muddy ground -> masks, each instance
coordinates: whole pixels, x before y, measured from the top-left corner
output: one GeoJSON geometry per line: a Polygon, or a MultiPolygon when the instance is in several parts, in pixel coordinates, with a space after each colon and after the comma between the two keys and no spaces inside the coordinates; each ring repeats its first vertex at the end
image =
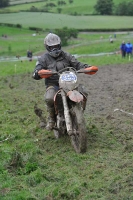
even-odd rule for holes
{"type": "MultiPolygon", "coordinates": [[[[79,79],[81,84],[82,83],[85,87],[88,92],[88,99],[86,107],[85,114],[86,118],[91,117],[95,119],[97,124],[97,120],[101,121],[105,121],[103,123],[105,127],[108,123],[108,127],[109,126],[117,131],[119,129],[122,133],[126,132],[130,132],[132,135],[133,125],[133,64],[121,64],[117,65],[99,66],[99,69],[96,75],[91,75],[79,74],[79,79]]],[[[31,80],[34,82],[31,84],[39,84],[39,86],[36,85],[36,90],[37,88],[39,89],[42,96],[43,96],[43,83],[39,83],[39,81],[31,80]]]]}
{"type": "Polygon", "coordinates": [[[82,76],[81,80],[84,82],[87,87],[89,95],[87,104],[86,111],[85,110],[86,115],[90,115],[97,118],[97,120],[99,119],[103,119],[105,127],[107,124],[111,127],[110,128],[114,129],[114,134],[118,134],[119,140],[123,143],[126,141],[131,142],[133,138],[133,82],[133,64],[120,64],[118,65],[111,65],[99,67],[99,70],[96,75],[91,76],[83,75],[82,76]]]}
{"type": "MultiPolygon", "coordinates": [[[[91,75],[79,74],[81,82],[86,88],[88,92],[88,99],[86,107],[85,114],[86,118],[91,117],[89,118],[94,118],[94,123],[100,127],[99,129],[101,130],[101,126],[106,127],[107,131],[113,129],[113,134],[114,132],[117,136],[117,132],[120,133],[118,136],[121,142],[126,141],[122,138],[125,137],[130,143],[130,139],[133,139],[133,78],[133,64],[121,64],[117,65],[99,66],[99,70],[96,75],[91,75]]],[[[10,107],[15,106],[11,109],[16,109],[21,100],[25,103],[20,105],[22,110],[24,105],[26,107],[23,109],[29,109],[37,120],[37,123],[39,123],[39,119],[35,114],[34,107],[36,103],[38,107],[46,112],[44,101],[44,92],[45,94],[44,80],[37,81],[32,78],[32,74],[28,73],[30,74],[19,76],[21,75],[15,75],[11,77],[1,79],[1,88],[4,89],[0,92],[7,102],[9,98],[9,102],[5,103],[10,107]],[[6,87],[6,90],[3,88],[6,87]]]]}
{"type": "MultiPolygon", "coordinates": [[[[87,75],[82,75],[83,77],[81,78],[84,83],[86,86],[89,94],[86,112],[96,115],[114,115],[114,110],[117,109],[121,109],[127,112],[132,112],[133,114],[133,64],[121,64],[119,65],[111,65],[99,67],[99,70],[96,75],[89,76],[87,75]]],[[[123,115],[122,112],[121,115],[123,115]]]]}
{"type": "MultiPolygon", "coordinates": [[[[0,144],[5,145],[2,149],[4,158],[5,159],[9,159],[9,155],[7,158],[5,153],[16,152],[21,153],[24,163],[36,162],[43,175],[52,171],[45,183],[43,177],[42,184],[39,181],[39,186],[45,184],[47,189],[51,183],[57,188],[57,184],[60,186],[59,182],[67,184],[64,180],[64,176],[65,172],[68,177],[68,181],[72,180],[72,185],[75,189],[73,185],[80,177],[81,181],[76,182],[76,193],[74,195],[79,191],[78,195],[80,195],[79,200],[83,196],[88,194],[88,190],[93,199],[102,197],[110,200],[115,199],[121,200],[130,199],[129,195],[132,195],[133,177],[133,164],[132,160],[133,144],[133,79],[133,66],[128,64],[128,65],[103,66],[99,67],[97,74],[92,76],[80,74],[81,83],[85,85],[89,94],[85,113],[87,121],[87,130],[91,129],[92,131],[88,131],[88,147],[87,154],[80,156],[74,155],[68,146],[68,141],[62,139],[61,142],[56,141],[54,137],[51,133],[44,133],[37,124],[39,124],[39,120],[34,111],[34,107],[36,103],[38,108],[44,110],[45,106],[43,100],[43,96],[45,92],[44,85],[44,80],[37,81],[31,78],[31,73],[24,75],[17,75],[6,77],[0,79],[1,96],[2,98],[0,102],[2,104],[1,109],[2,113],[0,120],[0,126],[2,135],[1,138],[4,142],[0,144]],[[64,170],[63,175],[58,173],[58,168],[64,170]],[[11,134],[11,139],[6,142],[11,134]],[[36,150],[32,150],[34,146],[36,150]],[[67,168],[71,166],[71,170],[67,168]],[[76,171],[78,167],[80,171],[76,171]],[[73,177],[77,174],[77,178],[73,177]],[[56,166],[58,167],[54,172],[56,166]],[[84,186],[80,187],[82,183],[84,186]]],[[[24,186],[25,183],[25,175],[32,177],[33,174],[25,174],[27,168],[25,166],[17,175],[17,179],[15,179],[13,174],[13,181],[21,178],[24,186]]],[[[32,185],[31,181],[30,188],[34,187],[36,191],[33,193],[38,195],[38,185],[32,185]]],[[[13,188],[13,193],[18,187],[14,183],[13,188]]],[[[14,162],[18,163],[12,159],[10,166],[13,166],[14,162]]],[[[59,194],[64,194],[64,187],[59,194]]],[[[42,195],[42,189],[40,189],[39,195],[42,195]]],[[[7,160],[2,160],[3,163],[7,163],[7,160]]],[[[51,197],[51,190],[48,198],[51,197]]],[[[67,190],[65,196],[67,199],[67,190]]],[[[14,167],[15,171],[16,174],[16,167],[14,167]]]]}

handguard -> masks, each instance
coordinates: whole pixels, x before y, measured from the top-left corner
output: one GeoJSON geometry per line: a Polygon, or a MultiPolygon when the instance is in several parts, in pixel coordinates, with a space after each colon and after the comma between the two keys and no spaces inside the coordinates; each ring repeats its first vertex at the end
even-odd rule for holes
{"type": "Polygon", "coordinates": [[[83,73],[91,75],[95,74],[98,70],[98,67],[94,66],[89,67],[84,69],[85,72],[83,73]]]}
{"type": "Polygon", "coordinates": [[[98,67],[94,66],[90,66],[92,67],[89,67],[82,69],[79,70],[78,73],[84,73],[89,75],[93,75],[94,74],[98,71],[98,67]]]}
{"type": "Polygon", "coordinates": [[[42,78],[48,78],[52,76],[52,71],[43,69],[38,71],[38,75],[42,78]]]}

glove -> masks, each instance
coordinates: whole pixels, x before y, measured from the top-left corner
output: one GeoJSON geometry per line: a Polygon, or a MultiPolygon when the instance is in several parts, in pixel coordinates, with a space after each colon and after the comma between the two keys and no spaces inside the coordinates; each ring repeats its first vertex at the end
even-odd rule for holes
{"type": "Polygon", "coordinates": [[[37,80],[41,79],[41,78],[38,74],[38,70],[35,70],[33,74],[33,78],[37,80]]]}
{"type": "Polygon", "coordinates": [[[38,76],[40,76],[40,78],[48,78],[52,76],[52,71],[50,70],[43,69],[38,71],[38,76]]]}
{"type": "Polygon", "coordinates": [[[88,68],[83,69],[87,72],[83,72],[86,74],[92,75],[96,73],[98,71],[98,67],[94,66],[88,66],[88,68]]]}

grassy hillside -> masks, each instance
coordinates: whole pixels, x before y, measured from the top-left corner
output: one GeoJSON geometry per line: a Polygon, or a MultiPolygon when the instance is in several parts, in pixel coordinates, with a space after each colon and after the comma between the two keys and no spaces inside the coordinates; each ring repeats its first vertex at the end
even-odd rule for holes
{"type": "Polygon", "coordinates": [[[86,0],[83,1],[81,5],[81,1],[77,0],[76,1],[74,0],[73,3],[69,3],[69,1],[67,0],[65,5],[60,6],[58,5],[58,1],[56,0],[52,1],[36,2],[32,1],[34,2],[30,3],[31,1],[28,2],[28,4],[19,4],[26,1],[20,1],[19,0],[18,5],[12,6],[8,8],[11,11],[13,11],[28,10],[33,6],[40,9],[46,7],[47,4],[50,3],[50,2],[55,4],[55,7],[49,6],[47,8],[49,12],[59,13],[58,12],[58,8],[61,8],[61,13],[64,14],[72,14],[76,13],[81,14],[91,14],[95,11],[94,10],[93,8],[96,1],[97,0],[93,1],[89,1],[89,2],[86,0]]]}
{"type": "MultiPolygon", "coordinates": [[[[28,1],[26,4],[24,0],[15,1],[13,0],[10,3],[12,4],[17,3],[17,5],[12,5],[6,8],[0,9],[0,23],[19,24],[20,24],[24,27],[36,27],[45,29],[49,29],[51,30],[57,28],[61,28],[65,26],[69,28],[84,29],[88,29],[86,30],[93,29],[116,29],[123,28],[128,29],[132,28],[133,19],[132,17],[116,16],[96,16],[91,14],[94,14],[94,5],[95,5],[97,1],[95,0],[89,0],[91,1],[85,0],[81,1],[79,0],[75,0],[71,3],[67,0],[65,1],[66,5],[58,5],[58,0],[40,1],[40,2],[32,0],[28,1]],[[33,9],[35,8],[40,9],[39,12],[25,12],[23,11],[28,11],[32,8],[33,9]],[[50,3],[56,5],[54,6],[48,6],[50,3]],[[93,15],[91,16],[82,16],[84,15],[93,15]],[[8,14],[2,14],[3,12],[8,13],[8,14]],[[40,11],[44,9],[46,12],[40,11]],[[11,12],[15,12],[16,13],[9,14],[11,12]],[[59,8],[61,12],[59,15],[59,8]]],[[[119,0],[114,0],[114,4],[116,5],[122,1],[119,0]]]]}
{"type": "MultiPolygon", "coordinates": [[[[33,36],[35,32],[27,29],[22,29],[7,27],[1,26],[0,31],[0,36],[1,34],[0,41],[0,47],[1,51],[0,52],[0,56],[15,56],[19,55],[22,56],[26,56],[26,53],[28,49],[32,50],[34,56],[35,55],[40,55],[38,54],[44,51],[44,46],[43,44],[44,38],[48,32],[44,32],[40,31],[41,32],[36,33],[36,36],[33,36]],[[7,35],[7,38],[3,37],[1,36],[3,35],[7,35]]],[[[119,34],[118,32],[115,40],[113,44],[109,44],[109,37],[111,33],[98,33],[100,34],[94,33],[80,33],[79,32],[77,40],[72,38],[68,41],[68,46],[63,48],[73,54],[83,55],[86,54],[93,54],[104,53],[115,52],[119,51],[119,47],[123,39],[126,43],[129,39],[132,43],[133,38],[133,34],[131,33],[127,33],[119,34]],[[100,39],[102,35],[103,39],[100,39]]],[[[113,37],[113,33],[112,32],[112,37],[113,37]]],[[[103,61],[99,62],[102,63],[103,61]]]]}
{"type": "Polygon", "coordinates": [[[32,35],[34,32],[27,29],[9,28],[3,26],[3,27],[0,28],[0,35],[7,35],[7,38],[3,37],[0,37],[0,46],[1,50],[0,52],[0,56],[6,56],[6,55],[10,56],[15,56],[19,55],[22,56],[26,56],[26,53],[28,49],[30,49],[34,52],[37,52],[43,49],[44,49],[43,42],[44,38],[46,35],[46,33],[42,33],[37,35],[37,37],[32,36],[32,35]]]}
{"type": "Polygon", "coordinates": [[[4,14],[0,14],[0,23],[20,24],[24,27],[28,28],[29,27],[37,27],[39,28],[52,30],[56,28],[60,28],[65,27],[79,29],[111,29],[128,28],[132,28],[133,21],[133,17],[115,16],[73,16],[61,14],[41,13],[21,12],[20,13],[4,14]]]}
{"type": "MultiPolygon", "coordinates": [[[[36,3],[35,0],[25,1],[27,0],[16,0],[18,1],[11,0],[10,3],[11,5],[15,4],[19,4],[18,5],[12,6],[8,9],[11,11],[15,11],[24,10],[30,9],[33,5],[34,7],[42,9],[40,8],[46,7],[46,5],[50,3],[54,3],[55,5],[55,7],[47,7],[49,12],[59,13],[58,12],[58,8],[61,8],[61,13],[64,14],[76,14],[74,13],[81,14],[93,14],[94,12],[94,5],[96,4],[97,0],[81,0],[83,1],[77,0],[73,0],[72,4],[71,2],[70,4],[69,0],[65,0],[66,5],[58,5],[58,0],[53,0],[38,2],[40,0],[36,0],[36,3]]],[[[119,3],[121,3],[121,0],[113,0],[114,4],[117,5],[119,3]]]]}
{"type": "Polygon", "coordinates": [[[19,4],[26,4],[31,2],[31,3],[43,1],[44,0],[27,0],[29,1],[23,0],[10,0],[9,3],[9,5],[13,5],[16,4],[14,5],[19,4]]]}
{"type": "MultiPolygon", "coordinates": [[[[100,34],[94,33],[79,33],[77,39],[75,39],[71,38],[68,42],[68,46],[62,48],[66,51],[70,51],[69,52],[75,55],[81,55],[80,59],[81,59],[85,62],[92,63],[96,63],[94,64],[99,65],[113,63],[121,63],[122,61],[120,55],[116,56],[115,55],[115,59],[109,59],[111,58],[107,56],[99,57],[90,57],[86,56],[89,54],[93,54],[106,53],[115,52],[119,51],[120,44],[124,39],[126,43],[128,40],[133,41],[133,34],[131,33],[122,33],[124,34],[117,33],[116,38],[113,44],[110,44],[109,39],[109,35],[110,37],[111,33],[98,33],[100,34]],[[103,39],[100,39],[102,35],[103,39]]],[[[0,33],[1,37],[0,38],[0,56],[11,56],[15,57],[18,55],[21,57],[26,56],[27,51],[28,49],[32,50],[34,56],[39,55],[43,52],[45,51],[43,43],[44,39],[48,32],[41,32],[36,33],[36,36],[33,36],[35,32],[27,29],[22,29],[7,27],[1,26],[0,33]],[[3,37],[1,36],[3,35],[7,35],[7,38],[3,37]]],[[[123,62],[127,62],[127,60],[123,61],[123,62]]],[[[113,36],[113,31],[112,33],[112,38],[113,36]]]]}

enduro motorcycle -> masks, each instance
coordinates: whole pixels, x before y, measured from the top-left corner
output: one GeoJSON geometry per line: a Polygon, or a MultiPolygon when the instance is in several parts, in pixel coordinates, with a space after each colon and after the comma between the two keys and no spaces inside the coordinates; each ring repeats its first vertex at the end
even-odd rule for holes
{"type": "Polygon", "coordinates": [[[47,78],[55,74],[58,74],[59,78],[59,89],[54,98],[54,102],[56,118],[55,127],[53,127],[54,134],[56,138],[58,138],[66,134],[70,136],[71,142],[72,145],[77,153],[82,153],[86,152],[87,146],[87,137],[85,124],[85,120],[83,115],[85,108],[87,97],[82,90],[78,81],[78,77],[77,74],[80,73],[84,73],[90,75],[95,74],[98,70],[97,66],[92,66],[87,68],[78,70],[77,72],[75,68],[69,67],[65,68],[57,72],[53,72],[49,70],[45,70],[43,69],[38,72],[41,78],[47,78]]]}

